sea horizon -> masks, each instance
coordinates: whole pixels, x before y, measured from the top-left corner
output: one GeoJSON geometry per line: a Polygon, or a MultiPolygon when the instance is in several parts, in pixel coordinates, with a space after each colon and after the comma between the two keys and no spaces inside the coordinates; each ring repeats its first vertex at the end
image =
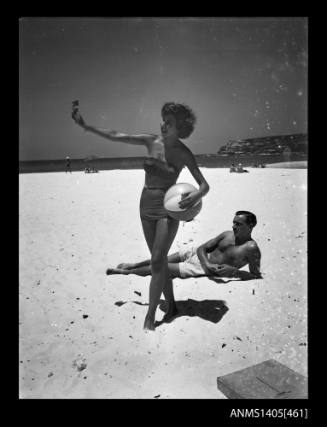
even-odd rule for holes
{"type": "MultiPolygon", "coordinates": [[[[292,153],[287,156],[280,154],[256,154],[252,155],[246,154],[229,155],[211,154],[196,154],[195,157],[199,167],[218,168],[225,168],[230,167],[232,163],[236,164],[241,163],[244,167],[257,166],[269,163],[276,163],[288,161],[298,161],[307,160],[307,155],[302,153],[292,153]]],[[[90,167],[100,171],[101,170],[130,169],[142,169],[145,156],[131,157],[106,157],[91,156],[84,158],[70,158],[71,171],[83,171],[86,167],[90,167]]],[[[60,159],[24,160],[19,160],[19,173],[56,172],[62,172],[66,171],[66,158],[60,159]]]]}

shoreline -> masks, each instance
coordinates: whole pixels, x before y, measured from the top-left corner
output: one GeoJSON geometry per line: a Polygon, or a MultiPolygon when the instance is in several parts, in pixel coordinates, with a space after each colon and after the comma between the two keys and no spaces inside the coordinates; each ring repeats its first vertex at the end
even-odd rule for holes
{"type": "MultiPolygon", "coordinates": [[[[283,156],[230,156],[208,155],[195,155],[199,167],[215,169],[229,168],[232,163],[242,163],[243,167],[247,167],[254,168],[255,164],[261,164],[270,165],[267,167],[273,167],[278,164],[286,166],[283,167],[292,167],[289,165],[294,165],[299,164],[302,169],[308,161],[302,156],[295,156],[294,159],[286,161],[283,156]]],[[[145,157],[129,157],[125,158],[100,158],[87,162],[82,159],[71,159],[71,168],[72,172],[83,171],[87,167],[94,167],[97,171],[112,170],[138,170],[143,169],[143,164],[145,157]]],[[[58,160],[19,161],[19,174],[32,173],[59,172],[65,172],[67,163],[63,160],[58,160]]]]}

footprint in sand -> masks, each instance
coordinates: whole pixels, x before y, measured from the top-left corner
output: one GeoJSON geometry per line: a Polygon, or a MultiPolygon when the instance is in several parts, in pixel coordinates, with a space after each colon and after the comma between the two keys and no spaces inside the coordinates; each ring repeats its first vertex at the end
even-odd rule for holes
{"type": "Polygon", "coordinates": [[[86,359],[84,358],[82,359],[75,359],[73,362],[72,366],[78,370],[79,372],[85,370],[87,366],[86,359]]]}

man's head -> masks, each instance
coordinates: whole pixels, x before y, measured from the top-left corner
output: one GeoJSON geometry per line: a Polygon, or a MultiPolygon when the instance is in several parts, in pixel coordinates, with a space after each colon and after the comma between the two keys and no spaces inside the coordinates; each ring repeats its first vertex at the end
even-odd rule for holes
{"type": "Polygon", "coordinates": [[[245,238],[250,236],[253,228],[254,228],[257,223],[257,221],[256,216],[252,213],[248,211],[237,211],[233,220],[233,230],[236,237],[241,238],[245,238]]]}

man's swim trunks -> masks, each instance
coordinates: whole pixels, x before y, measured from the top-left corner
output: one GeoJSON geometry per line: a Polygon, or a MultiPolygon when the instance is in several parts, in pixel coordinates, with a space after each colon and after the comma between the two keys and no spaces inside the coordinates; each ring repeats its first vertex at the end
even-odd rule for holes
{"type": "Polygon", "coordinates": [[[191,277],[204,276],[205,273],[202,267],[199,259],[197,255],[197,248],[193,247],[185,250],[180,250],[179,255],[181,259],[179,266],[180,274],[182,278],[191,277]]]}

